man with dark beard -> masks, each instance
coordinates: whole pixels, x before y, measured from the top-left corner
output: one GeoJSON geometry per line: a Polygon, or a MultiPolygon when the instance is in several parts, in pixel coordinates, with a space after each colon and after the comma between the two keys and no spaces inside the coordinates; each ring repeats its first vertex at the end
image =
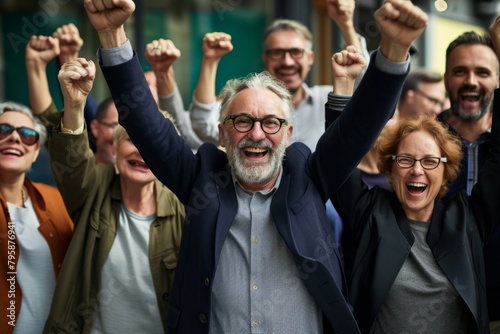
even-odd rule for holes
{"type": "MultiPolygon", "coordinates": [[[[441,113],[437,118],[449,125],[450,131],[455,132],[461,139],[464,156],[462,162],[462,168],[456,181],[450,185],[448,192],[444,199],[451,199],[459,190],[466,190],[469,196],[474,185],[477,181],[478,173],[485,161],[490,147],[490,130],[492,122],[492,116],[490,110],[494,90],[499,84],[499,61],[497,57],[490,37],[480,35],[474,32],[465,32],[449,44],[446,53],[446,68],[444,79],[451,105],[450,109],[441,113]]],[[[497,328],[500,321],[500,269],[498,265],[500,250],[500,230],[496,229],[485,248],[485,261],[487,284],[488,307],[490,322],[495,321],[497,328]]],[[[499,32],[491,33],[492,37],[499,38],[499,32]]],[[[500,333],[499,328],[491,333],[500,333]]]]}
{"type": "MultiPolygon", "coordinates": [[[[138,59],[125,33],[124,24],[135,9],[134,0],[85,0],[84,5],[91,23],[97,31],[101,45],[98,54],[100,65],[120,114],[120,120],[151,170],[186,205],[186,218],[178,261],[175,273],[172,291],[161,296],[170,303],[167,318],[168,334],[243,333],[288,333],[293,334],[360,333],[348,303],[342,267],[332,227],[328,222],[324,208],[325,201],[337,191],[372,145],[396,107],[398,96],[409,69],[409,48],[427,26],[427,14],[407,0],[388,0],[375,12],[374,17],[382,36],[380,47],[373,55],[364,79],[338,119],[321,137],[314,153],[302,143],[288,144],[293,131],[292,121],[293,105],[290,93],[280,81],[266,72],[228,82],[222,94],[219,129],[221,145],[227,148],[227,153],[210,143],[203,144],[195,154],[175,131],[173,124],[160,113],[148,87],[138,59]]],[[[335,61],[347,68],[365,63],[359,51],[351,55],[335,54],[335,61]]]]}
{"type": "Polygon", "coordinates": [[[453,196],[458,190],[465,189],[469,195],[473,186],[477,181],[477,174],[484,161],[489,148],[489,134],[492,120],[490,110],[494,89],[499,85],[499,63],[490,38],[486,36],[482,36],[474,32],[466,32],[461,35],[451,42],[446,51],[446,68],[444,79],[451,105],[450,109],[441,113],[438,118],[449,125],[462,139],[464,151],[463,169],[457,181],[451,186],[447,197],[453,196]]]}

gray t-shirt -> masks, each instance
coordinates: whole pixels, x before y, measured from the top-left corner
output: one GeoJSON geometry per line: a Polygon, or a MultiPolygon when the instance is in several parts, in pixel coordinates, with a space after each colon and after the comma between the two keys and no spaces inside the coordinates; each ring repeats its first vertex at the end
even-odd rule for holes
{"type": "Polygon", "coordinates": [[[92,333],[164,333],[163,325],[155,292],[149,261],[149,228],[156,218],[156,214],[142,216],[129,211],[123,204],[120,213],[118,230],[108,257],[103,266],[101,276],[101,288],[98,295],[99,308],[92,326],[92,333]]]}
{"type": "Polygon", "coordinates": [[[449,334],[467,333],[468,317],[467,307],[437,263],[425,239],[430,224],[426,222],[409,221],[409,225],[415,237],[415,241],[407,258],[396,278],[373,326],[371,333],[397,334],[418,333],[449,334]]]}

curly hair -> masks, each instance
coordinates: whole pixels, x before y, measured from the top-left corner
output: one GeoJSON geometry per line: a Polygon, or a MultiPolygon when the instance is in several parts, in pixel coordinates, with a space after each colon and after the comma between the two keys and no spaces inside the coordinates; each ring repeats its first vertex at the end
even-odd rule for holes
{"type": "Polygon", "coordinates": [[[392,170],[392,163],[393,165],[392,155],[396,155],[399,144],[410,134],[414,132],[422,131],[431,135],[434,139],[441,151],[442,156],[446,157],[447,161],[444,165],[444,179],[448,182],[441,187],[438,197],[442,197],[448,192],[448,185],[456,180],[460,171],[460,166],[463,154],[461,141],[457,136],[452,134],[441,122],[430,116],[420,115],[420,116],[401,118],[394,124],[390,126],[386,126],[377,141],[375,147],[379,154],[379,160],[378,165],[380,173],[390,175],[392,170]]]}

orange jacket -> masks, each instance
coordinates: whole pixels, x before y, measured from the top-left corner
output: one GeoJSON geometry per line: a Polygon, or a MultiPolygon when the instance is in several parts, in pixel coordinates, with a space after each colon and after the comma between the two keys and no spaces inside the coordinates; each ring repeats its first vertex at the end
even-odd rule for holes
{"type": "MultiPolygon", "coordinates": [[[[67,212],[63,201],[58,190],[51,186],[40,183],[34,183],[27,179],[24,184],[27,190],[40,224],[39,230],[46,240],[50,249],[56,277],[58,276],[62,262],[72,236],[73,223],[67,212]]],[[[17,282],[15,273],[19,256],[19,252],[13,227],[10,221],[7,204],[0,193],[0,202],[2,210],[0,212],[0,323],[0,333],[7,334],[12,333],[14,328],[13,324],[17,320],[21,306],[22,296],[21,290],[17,282]]]]}

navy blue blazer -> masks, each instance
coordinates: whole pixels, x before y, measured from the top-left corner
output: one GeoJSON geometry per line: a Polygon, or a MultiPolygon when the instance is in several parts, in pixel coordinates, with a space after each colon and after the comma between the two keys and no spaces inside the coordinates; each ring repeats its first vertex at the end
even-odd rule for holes
{"type": "MultiPolygon", "coordinates": [[[[186,220],[173,287],[169,296],[168,333],[208,333],[211,288],[223,243],[237,211],[237,203],[226,154],[211,144],[203,144],[195,155],[176,132],[171,122],[162,116],[151,95],[136,55],[133,59],[120,65],[108,67],[101,66],[119,113],[120,121],[139,150],[145,161],[159,180],[175,193],[186,206],[186,220]]],[[[374,142],[387,121],[392,115],[397,103],[401,87],[407,75],[393,75],[378,70],[373,58],[364,77],[344,112],[319,140],[316,151],[312,153],[304,144],[296,143],[286,149],[286,157],[282,164],[283,174],[280,186],[273,198],[271,212],[278,231],[294,257],[304,283],[321,308],[336,333],[359,333],[358,328],[348,303],[342,267],[332,228],[327,219],[324,203],[345,181],[374,142]]]]}

